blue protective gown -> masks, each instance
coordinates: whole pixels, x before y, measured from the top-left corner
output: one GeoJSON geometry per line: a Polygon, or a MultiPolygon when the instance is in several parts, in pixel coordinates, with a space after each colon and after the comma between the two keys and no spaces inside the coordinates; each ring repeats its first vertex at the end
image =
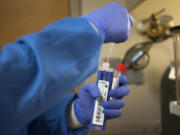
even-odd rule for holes
{"type": "Polygon", "coordinates": [[[0,53],[0,135],[35,135],[36,130],[38,135],[43,134],[54,135],[58,134],[66,135],[66,134],[70,135],[79,134],[87,132],[87,129],[82,129],[75,131],[68,129],[65,115],[66,115],[67,104],[72,101],[75,96],[74,94],[67,97],[63,96],[69,91],[73,89],[88,77],[96,71],[98,65],[100,53],[103,41],[99,35],[91,26],[86,19],[80,18],[67,18],[49,25],[39,32],[23,36],[13,43],[9,43],[3,47],[0,53]],[[55,122],[49,118],[51,116],[56,118],[55,122]]]}

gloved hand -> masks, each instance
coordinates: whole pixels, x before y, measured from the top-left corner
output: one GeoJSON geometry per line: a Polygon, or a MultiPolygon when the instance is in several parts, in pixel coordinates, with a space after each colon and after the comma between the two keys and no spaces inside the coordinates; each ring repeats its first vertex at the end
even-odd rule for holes
{"type": "MultiPolygon", "coordinates": [[[[91,83],[83,86],[82,90],[81,90],[79,98],[76,99],[74,103],[74,112],[76,116],[80,123],[86,126],[87,126],[90,124],[91,116],[92,112],[93,114],[94,107],[93,109],[93,104],[95,100],[99,95],[99,90],[96,84],[91,83]]],[[[125,102],[122,98],[123,97],[129,94],[129,89],[126,85],[127,81],[127,77],[126,76],[122,76],[121,75],[120,80],[121,87],[119,87],[109,92],[109,96],[114,97],[116,98],[112,100],[104,102],[103,103],[104,110],[103,111],[106,117],[112,119],[120,116],[122,112],[121,113],[121,108],[124,106],[125,102]]]]}
{"type": "Polygon", "coordinates": [[[128,13],[127,9],[120,5],[116,2],[113,2],[101,8],[96,10],[91,13],[84,16],[82,17],[88,19],[88,21],[89,21],[94,24],[99,31],[102,38],[103,38],[104,42],[113,42],[117,43],[122,42],[128,39],[130,32],[130,30],[133,24],[133,20],[129,13],[128,13]]]}

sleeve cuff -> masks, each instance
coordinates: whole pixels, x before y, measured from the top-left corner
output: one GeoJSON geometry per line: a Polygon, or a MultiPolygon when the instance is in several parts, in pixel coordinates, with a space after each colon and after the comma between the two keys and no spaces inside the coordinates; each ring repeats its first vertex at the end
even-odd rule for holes
{"type": "Polygon", "coordinates": [[[84,125],[80,123],[76,116],[74,112],[74,103],[73,101],[69,107],[68,116],[68,124],[71,129],[77,129],[83,127],[84,127],[84,125]]]}

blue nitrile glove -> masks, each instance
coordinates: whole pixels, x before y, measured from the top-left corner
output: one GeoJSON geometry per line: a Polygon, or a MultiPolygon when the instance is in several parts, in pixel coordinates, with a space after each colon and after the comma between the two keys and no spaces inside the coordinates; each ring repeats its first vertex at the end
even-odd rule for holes
{"type": "MultiPolygon", "coordinates": [[[[79,122],[86,126],[87,126],[90,124],[91,116],[92,112],[93,114],[94,107],[93,109],[93,104],[95,100],[99,95],[99,90],[96,84],[91,83],[83,86],[82,90],[81,90],[79,98],[76,99],[74,103],[74,112],[79,122]]],[[[120,80],[121,86],[111,91],[110,91],[109,95],[113,97],[117,97],[117,99],[113,99],[112,101],[108,101],[103,103],[104,109],[103,113],[104,112],[107,118],[115,118],[120,116],[121,114],[121,108],[124,106],[125,102],[122,98],[123,97],[129,94],[129,89],[126,85],[127,81],[127,77],[125,76],[121,76],[120,80]],[[121,99],[118,99],[119,98],[121,99]]]]}
{"type": "Polygon", "coordinates": [[[120,87],[115,88],[115,89],[110,91],[109,94],[110,97],[113,97],[113,100],[110,100],[103,103],[102,104],[104,108],[103,112],[106,116],[107,119],[111,119],[121,116],[122,111],[121,110],[122,106],[123,108],[125,104],[125,101],[122,99],[123,97],[128,95],[130,90],[129,89],[126,84],[128,80],[126,76],[124,75],[123,74],[120,78],[120,87]]]}
{"type": "Polygon", "coordinates": [[[128,39],[130,32],[130,30],[133,24],[133,20],[131,16],[128,12],[127,9],[120,5],[116,2],[111,2],[111,3],[101,8],[96,10],[91,13],[84,16],[83,17],[87,19],[96,26],[96,27],[99,31],[102,38],[103,38],[104,42],[113,42],[117,43],[122,42],[128,39]]]}

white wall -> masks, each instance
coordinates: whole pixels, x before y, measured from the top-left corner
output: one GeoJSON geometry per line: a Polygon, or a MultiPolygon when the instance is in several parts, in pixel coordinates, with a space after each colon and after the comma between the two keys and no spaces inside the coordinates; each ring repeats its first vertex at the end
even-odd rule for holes
{"type": "MultiPolygon", "coordinates": [[[[102,134],[103,135],[135,135],[135,134],[139,135],[144,134],[142,135],[156,134],[159,132],[161,119],[160,114],[160,83],[162,75],[165,69],[170,63],[170,61],[174,59],[172,40],[170,39],[162,43],[157,44],[150,50],[151,60],[149,65],[144,71],[145,85],[130,85],[131,91],[130,95],[126,99],[126,105],[123,110],[123,114],[120,118],[108,122],[107,128],[106,132],[100,133],[96,131],[91,131],[90,135],[102,134]]],[[[156,12],[162,8],[166,8],[165,14],[166,13],[173,15],[176,24],[180,24],[180,14],[179,16],[180,10],[179,6],[180,4],[180,0],[147,0],[133,10],[131,13],[135,21],[139,19],[148,17],[152,12],[156,12]]],[[[147,40],[145,37],[143,37],[136,32],[133,27],[129,40],[116,46],[113,51],[112,57],[117,58],[122,58],[127,49],[131,47],[135,43],[147,40]]],[[[82,0],[82,14],[85,14],[110,2],[110,0],[82,0]]],[[[109,46],[104,44],[101,60],[108,52],[109,46]]],[[[82,85],[89,82],[96,82],[96,74],[95,74],[82,84],[82,85]]]]}

